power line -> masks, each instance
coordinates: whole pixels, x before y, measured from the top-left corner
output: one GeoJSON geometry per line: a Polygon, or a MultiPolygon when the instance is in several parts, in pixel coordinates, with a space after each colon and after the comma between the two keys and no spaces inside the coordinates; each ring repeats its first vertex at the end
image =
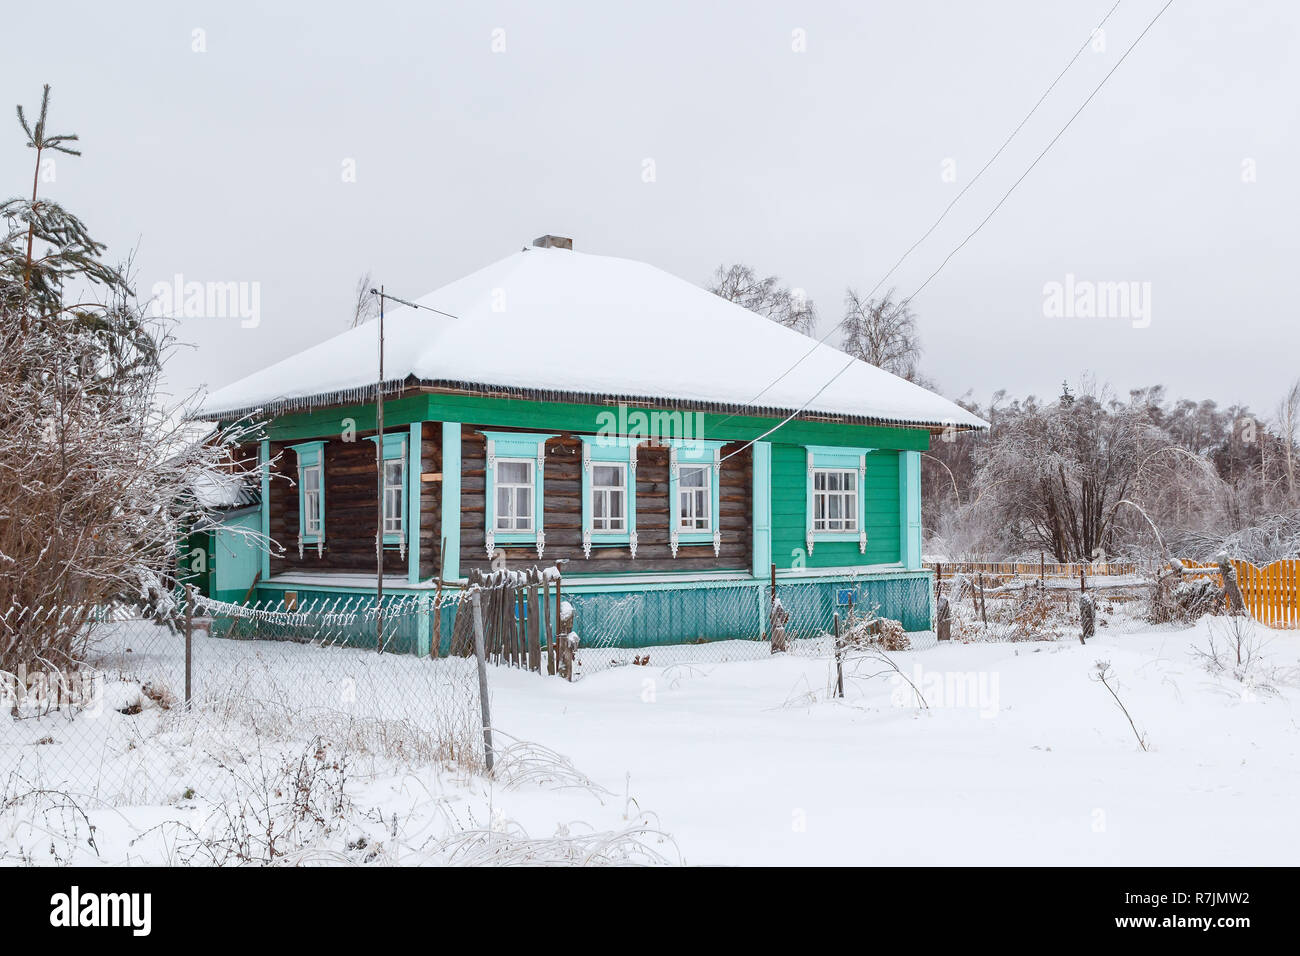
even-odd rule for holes
{"type": "MultiPolygon", "coordinates": [[[[1123,0],[1116,0],[1105,15],[1019,123],[968,183],[961,189],[924,233],[916,239],[870,290],[865,298],[870,299],[916,248],[928,238],[943,221],[951,210],[976,183],[1019,133],[1092,41],[1096,34],[1108,21],[1123,0]]],[[[741,408],[747,408],[798,367],[836,332],[846,321],[847,317],[838,322],[807,351],[788,368],[769,383],[741,408]]],[[[717,424],[722,424],[736,416],[740,412],[733,412],[717,424]]]]}
{"type": "MultiPolygon", "coordinates": [[[[1175,0],[1168,0],[1161,8],[1073,114],[984,218],[946,257],[914,292],[901,301],[904,305],[909,302],[932,281],[953,257],[959,251],[979,232],[1066,131],[1170,6],[1175,0]]],[[[850,357],[847,363],[829,379],[798,409],[775,426],[724,457],[722,460],[727,460],[778,430],[805,410],[859,359],[850,357]]]]}

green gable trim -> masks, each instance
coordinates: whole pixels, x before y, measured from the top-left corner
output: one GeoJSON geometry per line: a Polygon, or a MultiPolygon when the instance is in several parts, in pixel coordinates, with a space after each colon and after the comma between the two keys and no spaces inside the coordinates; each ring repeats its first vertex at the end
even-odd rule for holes
{"type": "Polygon", "coordinates": [[[482,431],[487,441],[485,475],[485,534],[486,550],[489,558],[494,556],[497,544],[535,544],[539,560],[543,555],[545,544],[543,518],[545,454],[545,442],[556,435],[527,432],[482,431]],[[501,459],[529,460],[532,470],[532,530],[501,530],[496,527],[496,488],[497,462],[501,459]]]}
{"type": "MultiPolygon", "coordinates": [[[[512,429],[539,429],[563,432],[610,433],[611,425],[620,433],[639,434],[641,438],[678,436],[721,441],[748,441],[763,437],[774,442],[927,451],[931,434],[926,427],[898,427],[795,420],[783,424],[780,418],[693,412],[674,409],[671,400],[652,408],[537,401],[438,393],[432,393],[385,401],[385,422],[394,426],[420,421],[456,421],[512,429]],[[768,437],[763,433],[778,426],[778,430],[768,437]]],[[[340,435],[348,427],[361,431],[375,429],[375,410],[372,403],[286,415],[275,419],[268,427],[269,438],[280,441],[340,435]]]]}

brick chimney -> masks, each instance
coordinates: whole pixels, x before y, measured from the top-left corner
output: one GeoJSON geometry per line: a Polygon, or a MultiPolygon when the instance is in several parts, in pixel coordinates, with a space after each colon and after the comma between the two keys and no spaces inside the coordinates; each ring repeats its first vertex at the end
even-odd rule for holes
{"type": "Polygon", "coordinates": [[[532,246],[542,248],[560,248],[570,250],[573,248],[573,243],[571,238],[556,236],[548,234],[533,240],[532,246]]]}

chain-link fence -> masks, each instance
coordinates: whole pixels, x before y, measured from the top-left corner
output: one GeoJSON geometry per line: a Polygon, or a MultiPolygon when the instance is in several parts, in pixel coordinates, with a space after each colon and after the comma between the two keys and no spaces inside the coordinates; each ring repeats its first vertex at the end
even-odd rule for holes
{"type": "Polygon", "coordinates": [[[759,582],[615,592],[586,593],[577,589],[564,597],[575,607],[574,627],[579,640],[575,654],[575,677],[629,664],[716,663],[760,659],[773,653],[774,608],[781,625],[785,652],[808,656],[827,656],[833,653],[836,615],[844,628],[876,616],[898,621],[906,635],[904,646],[911,650],[933,647],[931,586],[927,576],[873,576],[827,580],[780,581],[776,583],[774,605],[772,585],[759,582]]]}
{"type": "MultiPolygon", "coordinates": [[[[63,667],[37,659],[0,674],[9,719],[0,724],[5,773],[0,783],[0,803],[33,792],[62,792],[96,805],[123,806],[221,798],[223,789],[238,787],[253,754],[301,751],[313,741],[321,741],[322,761],[331,747],[375,761],[441,763],[475,770],[483,760],[478,688],[473,661],[411,655],[412,635],[422,631],[427,606],[405,598],[376,608],[338,601],[332,608],[288,611],[196,601],[196,607],[146,613],[134,608],[97,609],[78,630],[63,667]]],[[[52,622],[75,615],[65,611],[14,612],[52,622]]]]}
{"type": "MultiPolygon", "coordinates": [[[[248,772],[250,755],[309,752],[318,740],[318,761],[332,748],[382,764],[420,762],[479,769],[485,758],[469,591],[392,596],[378,609],[371,598],[337,597],[298,604],[235,605],[203,599],[152,612],[133,607],[14,611],[0,617],[0,638],[43,631],[62,635],[40,646],[61,648],[59,661],[45,654],[0,670],[8,719],[0,723],[5,773],[0,781],[0,804],[32,792],[59,792],[115,807],[220,798],[248,772]]],[[[902,621],[907,648],[931,646],[929,578],[780,582],[775,590],[760,581],[614,592],[533,580],[543,594],[533,602],[486,596],[486,661],[579,679],[613,667],[635,664],[717,663],[768,657],[773,646],[801,656],[831,655],[837,613],[846,629],[877,614],[902,621]]]]}

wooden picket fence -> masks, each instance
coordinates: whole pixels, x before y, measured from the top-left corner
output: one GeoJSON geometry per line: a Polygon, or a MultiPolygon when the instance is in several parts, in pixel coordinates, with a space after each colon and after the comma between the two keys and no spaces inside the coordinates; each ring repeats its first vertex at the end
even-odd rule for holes
{"type": "Polygon", "coordinates": [[[454,656],[473,656],[476,652],[474,617],[470,607],[472,595],[478,594],[483,649],[486,660],[498,665],[520,667],[539,672],[545,667],[546,673],[572,680],[574,675],[573,611],[565,613],[558,567],[554,569],[531,568],[520,570],[481,571],[472,568],[467,575],[468,587],[460,594],[453,623],[450,652],[454,656]]]}
{"type": "MultiPolygon", "coordinates": [[[[1262,567],[1258,567],[1244,560],[1231,561],[1238,575],[1238,582],[1247,611],[1260,623],[1276,628],[1300,628],[1300,559],[1283,559],[1262,567]]],[[[1215,564],[1211,562],[1182,561],[1183,565],[1194,576],[1212,576],[1221,587],[1222,581],[1215,564]]]]}

